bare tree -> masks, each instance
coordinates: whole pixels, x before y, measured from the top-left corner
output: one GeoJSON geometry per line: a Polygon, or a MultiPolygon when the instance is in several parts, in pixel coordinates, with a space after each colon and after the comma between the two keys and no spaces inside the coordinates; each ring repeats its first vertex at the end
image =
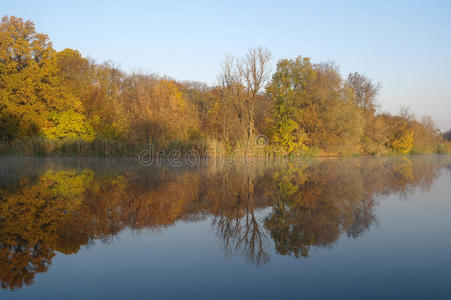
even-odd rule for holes
{"type": "Polygon", "coordinates": [[[271,54],[269,50],[265,48],[260,47],[255,49],[250,49],[244,57],[238,58],[227,56],[224,60],[220,77],[219,76],[220,83],[228,97],[237,115],[243,131],[243,136],[248,143],[253,140],[254,130],[255,101],[257,101],[259,93],[263,88],[270,76],[270,68],[269,64],[271,59],[271,54]]]}
{"type": "Polygon", "coordinates": [[[236,68],[237,63],[235,58],[231,56],[226,56],[224,60],[222,65],[222,69],[221,73],[219,77],[220,84],[224,92],[223,98],[232,106],[237,116],[240,125],[244,134],[246,126],[245,125],[245,113],[243,105],[245,97],[244,87],[242,78],[236,68]]]}
{"type": "Polygon", "coordinates": [[[267,250],[267,237],[263,225],[257,219],[255,214],[254,193],[254,174],[247,170],[241,177],[241,185],[234,202],[232,206],[222,210],[214,220],[212,225],[221,241],[223,250],[226,256],[232,255],[234,253],[239,253],[243,255],[249,263],[253,263],[258,265],[268,263],[269,257],[267,250]]]}
{"type": "Polygon", "coordinates": [[[411,111],[410,107],[408,106],[401,106],[399,110],[399,111],[398,115],[404,119],[408,122],[410,122],[415,120],[415,116],[411,111]]]}
{"type": "Polygon", "coordinates": [[[366,110],[373,110],[377,108],[376,98],[381,88],[380,84],[374,84],[370,79],[363,75],[356,72],[354,73],[350,73],[348,76],[347,82],[354,92],[354,102],[360,107],[366,110]]]}

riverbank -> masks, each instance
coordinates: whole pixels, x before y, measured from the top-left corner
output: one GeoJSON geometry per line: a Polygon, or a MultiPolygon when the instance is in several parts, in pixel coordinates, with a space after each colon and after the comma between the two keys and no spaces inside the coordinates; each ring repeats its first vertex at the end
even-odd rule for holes
{"type": "Polygon", "coordinates": [[[190,155],[200,157],[256,157],[277,158],[291,156],[314,157],[332,157],[355,156],[382,155],[419,154],[451,154],[451,142],[447,141],[429,145],[421,149],[414,148],[408,153],[401,153],[387,149],[373,153],[368,153],[361,151],[351,150],[353,151],[331,152],[316,148],[313,148],[303,152],[297,151],[289,153],[277,145],[269,144],[254,144],[250,146],[238,143],[234,145],[227,144],[212,140],[203,140],[196,142],[188,142],[174,141],[163,145],[158,143],[146,145],[131,144],[124,141],[101,139],[97,139],[89,142],[79,139],[53,140],[40,137],[31,137],[13,141],[0,143],[0,155],[52,156],[65,156],[86,157],[90,156],[99,157],[131,157],[140,155],[150,157],[167,156],[169,155],[174,157],[190,155]]]}

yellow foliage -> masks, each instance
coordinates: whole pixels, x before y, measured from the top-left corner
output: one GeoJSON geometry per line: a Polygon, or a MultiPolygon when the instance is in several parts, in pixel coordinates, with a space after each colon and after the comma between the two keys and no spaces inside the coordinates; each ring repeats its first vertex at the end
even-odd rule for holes
{"type": "Polygon", "coordinates": [[[405,154],[409,153],[413,146],[414,142],[414,130],[412,129],[406,129],[398,131],[396,136],[392,143],[392,149],[400,153],[405,154]]]}
{"type": "Polygon", "coordinates": [[[66,139],[81,139],[86,141],[90,141],[94,140],[94,134],[93,130],[91,126],[87,121],[84,115],[75,112],[71,110],[58,113],[54,112],[50,114],[48,118],[53,125],[52,127],[44,128],[44,135],[48,138],[53,140],[66,139]]]}
{"type": "Polygon", "coordinates": [[[70,109],[79,110],[81,105],[77,98],[72,95],[59,80],[57,73],[56,53],[47,36],[36,32],[33,23],[12,16],[3,18],[0,24],[0,45],[9,45],[8,47],[0,46],[0,78],[2,91],[0,95],[0,108],[2,115],[6,114],[18,120],[19,126],[18,135],[35,135],[47,124],[46,115],[52,111],[60,111],[70,109]]]}

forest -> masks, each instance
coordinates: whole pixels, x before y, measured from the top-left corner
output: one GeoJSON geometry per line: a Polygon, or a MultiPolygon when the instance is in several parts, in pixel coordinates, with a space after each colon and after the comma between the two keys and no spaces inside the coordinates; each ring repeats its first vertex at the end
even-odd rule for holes
{"type": "Polygon", "coordinates": [[[208,85],[200,82],[178,81],[164,76],[135,72],[125,72],[112,62],[99,63],[85,57],[75,49],[55,50],[47,34],[36,32],[34,23],[14,16],[4,16],[0,25],[0,153],[35,155],[100,155],[111,156],[134,155],[150,144],[160,150],[199,151],[207,156],[243,155],[250,152],[256,155],[292,155],[325,156],[367,154],[451,153],[450,131],[443,136],[429,116],[417,117],[405,106],[395,115],[383,112],[377,101],[380,86],[364,75],[356,72],[343,77],[335,63],[313,63],[310,58],[299,56],[293,59],[280,58],[274,70],[271,66],[272,54],[267,48],[253,48],[239,57],[226,56],[219,67],[217,85],[208,85]]]}

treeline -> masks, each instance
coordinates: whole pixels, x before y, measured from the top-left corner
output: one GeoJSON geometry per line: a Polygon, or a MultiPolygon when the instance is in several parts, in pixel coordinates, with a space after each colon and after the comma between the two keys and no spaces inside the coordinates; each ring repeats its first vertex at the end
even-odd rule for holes
{"type": "Polygon", "coordinates": [[[443,138],[449,141],[451,141],[451,130],[448,131],[443,134],[443,138]]]}
{"type": "Polygon", "coordinates": [[[379,89],[370,79],[358,73],[350,74],[345,80],[340,74],[337,66],[331,63],[313,64],[309,58],[280,59],[273,74],[270,69],[271,53],[263,48],[251,49],[242,57],[226,57],[221,67],[218,85],[212,86],[197,82],[179,82],[166,77],[149,74],[123,72],[111,62],[99,63],[84,57],[75,49],[54,50],[47,35],[35,32],[34,23],[15,17],[4,16],[0,26],[0,152],[31,154],[122,155],[133,154],[152,142],[159,149],[196,150],[215,156],[247,153],[286,155],[291,153],[317,155],[408,153],[440,153],[451,152],[451,145],[443,139],[430,117],[423,117],[418,120],[405,108],[397,115],[378,113],[376,99],[379,89]]]}

